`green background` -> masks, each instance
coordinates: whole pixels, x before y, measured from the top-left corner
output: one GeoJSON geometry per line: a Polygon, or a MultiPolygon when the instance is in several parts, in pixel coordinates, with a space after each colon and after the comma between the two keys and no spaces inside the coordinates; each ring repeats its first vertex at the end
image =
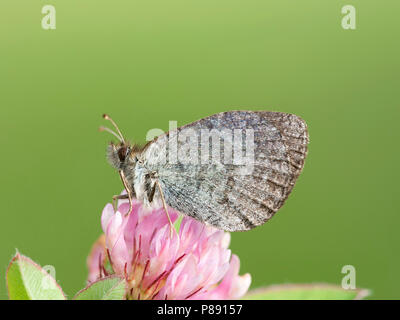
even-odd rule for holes
{"type": "MultiPolygon", "coordinates": [[[[217,112],[234,109],[271,110],[295,113],[307,120],[311,140],[306,166],[289,200],[272,221],[252,231],[232,234],[231,249],[241,258],[241,272],[251,272],[253,288],[271,284],[317,282],[342,283],[341,267],[348,264],[354,265],[357,272],[357,286],[373,289],[373,298],[400,298],[399,208],[399,147],[400,87],[399,2],[395,0],[378,1],[264,0],[167,0],[115,1],[73,0],[21,1],[2,0],[0,6],[0,103],[1,180],[0,255],[1,279],[16,248],[41,264],[55,266],[57,279],[70,297],[84,285],[87,273],[85,262],[90,247],[101,231],[100,216],[103,207],[122,187],[117,174],[105,161],[105,149],[112,136],[96,131],[104,122],[100,115],[106,111],[115,118],[125,135],[138,142],[144,142],[147,131],[152,128],[168,129],[168,120],[177,120],[182,125],[217,112]],[[357,8],[357,30],[344,30],[341,26],[341,7],[348,3],[357,8]],[[46,4],[53,4],[57,11],[57,30],[41,29],[41,7],[46,4]]],[[[0,297],[6,298],[5,280],[1,280],[0,297]]]]}

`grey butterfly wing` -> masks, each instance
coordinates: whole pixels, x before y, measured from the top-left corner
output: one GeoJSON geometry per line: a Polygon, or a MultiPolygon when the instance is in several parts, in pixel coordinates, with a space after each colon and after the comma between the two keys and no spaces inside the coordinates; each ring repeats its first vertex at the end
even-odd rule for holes
{"type": "Polygon", "coordinates": [[[277,112],[230,111],[213,115],[164,134],[151,143],[143,152],[148,170],[156,172],[167,203],[171,207],[200,221],[226,231],[248,230],[264,223],[272,217],[288,197],[303,167],[309,139],[305,122],[295,115],[277,112]],[[202,140],[204,132],[209,134],[210,147],[204,147],[204,143],[207,139],[202,140]],[[221,154],[219,162],[212,158],[216,149],[221,154]],[[245,158],[244,162],[236,161],[235,154],[245,158]],[[220,145],[213,143],[215,137],[220,138],[220,145]],[[252,156],[247,157],[246,151],[252,148],[252,156]],[[235,132],[239,134],[235,141],[235,132]]]}

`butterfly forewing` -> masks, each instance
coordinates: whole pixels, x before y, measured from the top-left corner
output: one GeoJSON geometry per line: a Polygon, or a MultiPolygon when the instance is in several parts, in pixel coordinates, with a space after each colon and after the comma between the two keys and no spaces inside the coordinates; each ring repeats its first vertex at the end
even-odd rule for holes
{"type": "Polygon", "coordinates": [[[142,157],[145,165],[149,171],[156,173],[168,205],[184,214],[223,230],[230,231],[249,230],[268,221],[282,205],[290,193],[302,169],[307,152],[308,136],[306,124],[303,120],[295,115],[277,112],[232,111],[213,115],[164,134],[153,141],[143,152],[142,157]]]}

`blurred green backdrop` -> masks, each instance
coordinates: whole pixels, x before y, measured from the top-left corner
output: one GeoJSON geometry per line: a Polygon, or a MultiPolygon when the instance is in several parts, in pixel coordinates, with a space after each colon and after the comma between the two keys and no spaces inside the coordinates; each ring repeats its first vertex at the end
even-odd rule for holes
{"type": "Polygon", "coordinates": [[[117,174],[105,161],[105,146],[112,136],[97,132],[104,112],[111,113],[127,137],[142,143],[149,128],[168,129],[168,120],[176,120],[182,125],[214,113],[231,109],[273,110],[296,113],[308,122],[311,141],[305,169],[287,203],[272,221],[250,232],[233,234],[231,248],[241,258],[241,273],[250,272],[253,278],[252,287],[291,282],[325,282],[340,284],[342,265],[353,264],[357,272],[357,286],[373,289],[373,298],[400,298],[399,206],[398,181],[400,94],[399,2],[395,0],[303,1],[275,0],[149,0],[143,1],[46,0],[2,0],[0,6],[0,100],[1,182],[0,257],[1,273],[0,298],[7,298],[4,277],[7,265],[16,248],[43,265],[54,264],[58,280],[69,296],[85,285],[86,271],[85,259],[92,243],[101,232],[100,217],[102,208],[122,187],[117,174]],[[348,3],[357,8],[357,30],[344,30],[341,26],[341,7],[348,3]],[[57,11],[57,30],[43,30],[41,9],[44,4],[53,4],[57,11]]]}

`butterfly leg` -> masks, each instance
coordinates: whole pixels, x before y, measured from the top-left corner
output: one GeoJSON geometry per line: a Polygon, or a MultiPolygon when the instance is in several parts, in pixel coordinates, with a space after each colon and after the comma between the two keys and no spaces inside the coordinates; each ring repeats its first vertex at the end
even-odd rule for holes
{"type": "MultiPolygon", "coordinates": [[[[163,206],[164,209],[168,219],[170,227],[170,236],[172,239],[173,233],[174,230],[175,232],[175,229],[169,215],[163,192],[160,184],[158,180],[156,180],[154,187],[154,189],[157,185],[160,194],[163,206]]],[[[154,192],[153,195],[154,197],[154,192]]]]}
{"type": "Polygon", "coordinates": [[[123,172],[122,170],[119,170],[120,177],[126,190],[129,201],[129,209],[127,213],[124,215],[129,215],[133,208],[132,196],[132,192],[130,188],[129,187],[123,172]]]}
{"type": "Polygon", "coordinates": [[[117,210],[117,206],[118,200],[124,200],[129,199],[129,198],[128,194],[125,194],[121,195],[114,195],[112,198],[112,202],[114,210],[115,213],[117,210]]]}

